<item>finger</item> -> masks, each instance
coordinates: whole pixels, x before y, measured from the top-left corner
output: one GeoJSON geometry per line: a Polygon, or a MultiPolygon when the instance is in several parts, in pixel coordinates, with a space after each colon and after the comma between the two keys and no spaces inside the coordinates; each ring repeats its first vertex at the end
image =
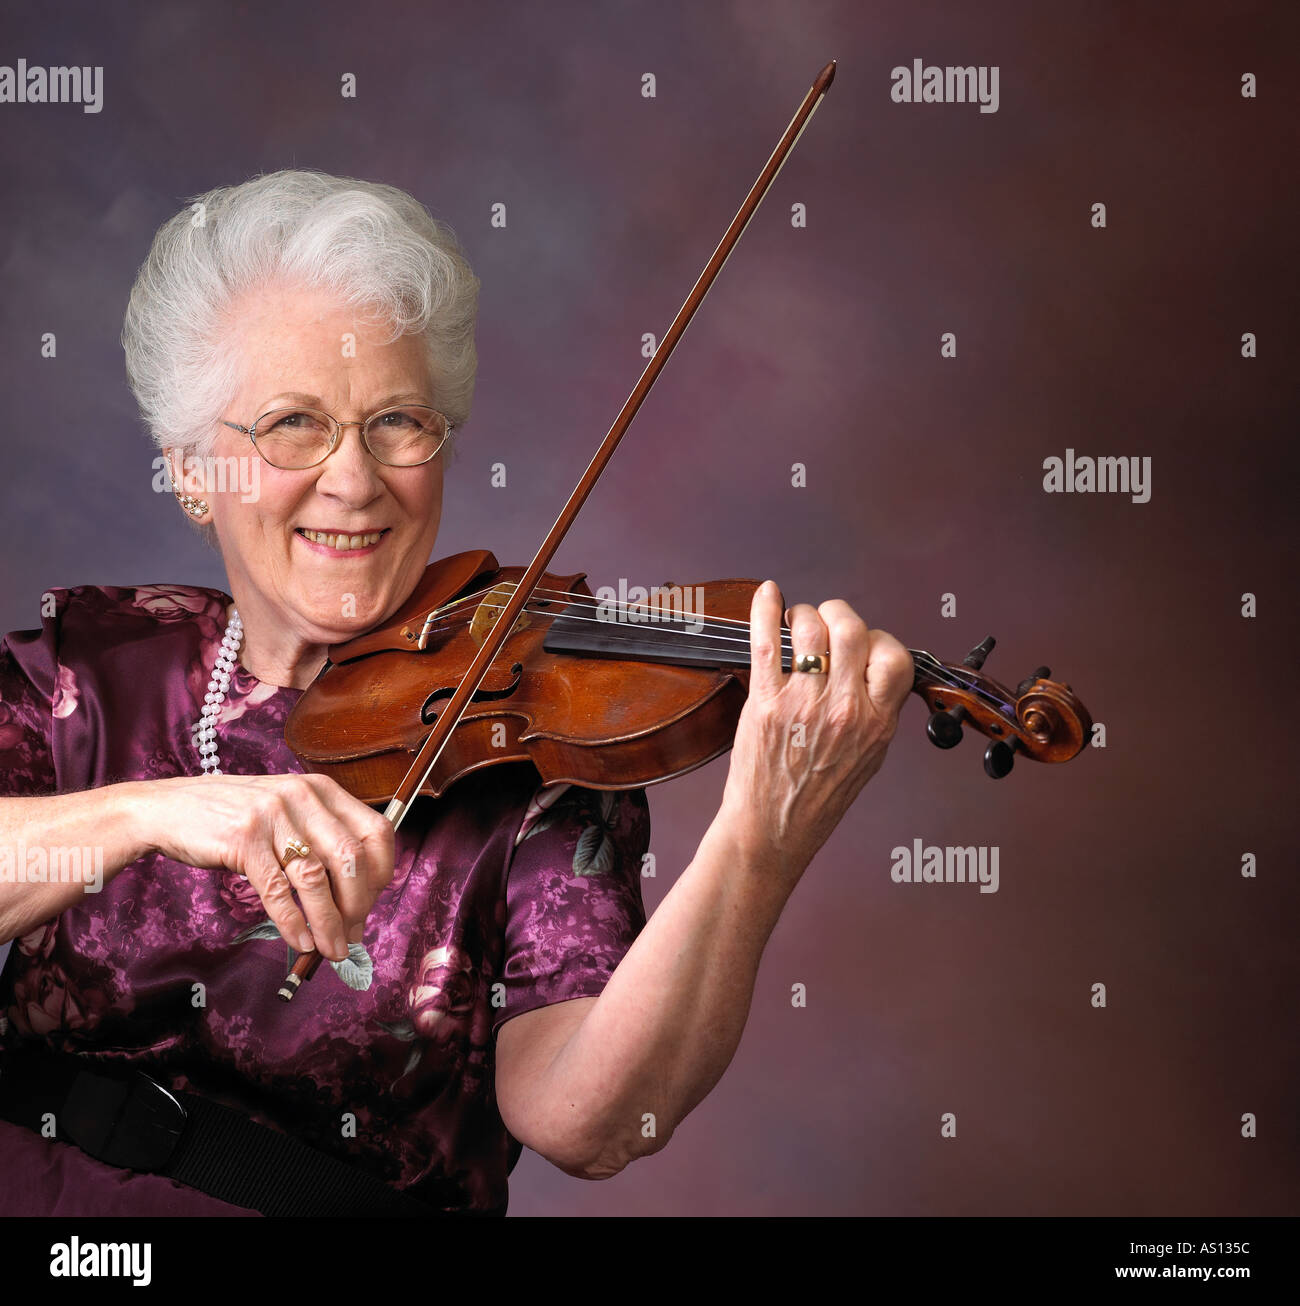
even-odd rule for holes
{"type": "Polygon", "coordinates": [[[297,895],[299,906],[306,918],[317,949],[335,961],[347,955],[346,936],[340,911],[335,901],[329,872],[313,845],[319,834],[328,842],[330,832],[321,825],[322,808],[315,802],[312,787],[297,776],[280,788],[277,794],[276,812],[271,823],[273,855],[281,862],[283,874],[297,895]],[[311,850],[307,856],[293,856],[288,845],[295,840],[306,843],[311,850]]]}
{"type": "MultiPolygon", "coordinates": [[[[339,945],[338,954],[347,955],[347,945],[364,925],[375,896],[371,888],[371,864],[375,856],[360,833],[330,810],[311,786],[295,793],[288,803],[290,821],[312,849],[311,857],[305,860],[318,862],[327,871],[330,902],[340,922],[340,934],[321,935],[320,929],[333,927],[328,914],[319,920],[308,909],[308,917],[317,938],[339,945]]],[[[296,858],[286,869],[290,871],[299,864],[296,858]]]]}
{"type": "Polygon", "coordinates": [[[256,890],[269,916],[284,940],[292,947],[303,952],[312,951],[315,945],[306,919],[293,896],[292,888],[269,845],[261,843],[249,850],[247,878],[256,890]]]}
{"type": "Polygon", "coordinates": [[[910,652],[895,637],[882,630],[874,629],[869,631],[869,644],[866,675],[868,697],[879,710],[890,715],[896,715],[915,681],[915,668],[910,652]]]}
{"type": "Polygon", "coordinates": [[[840,600],[828,600],[819,606],[818,612],[829,634],[830,666],[827,689],[833,696],[865,694],[866,673],[870,647],[869,631],[867,625],[847,602],[840,600]]]}
{"type": "Polygon", "coordinates": [[[781,622],[782,602],[779,590],[774,581],[766,580],[755,591],[751,604],[750,627],[751,662],[749,694],[760,696],[770,696],[780,692],[784,679],[781,666],[782,642],[781,622]]]}
{"type": "Polygon", "coordinates": [[[320,822],[321,828],[330,832],[335,842],[331,844],[312,844],[329,868],[336,887],[335,899],[341,910],[348,942],[361,942],[365,921],[377,897],[392,880],[395,863],[395,833],[391,822],[350,794],[327,776],[305,777],[312,784],[314,805],[320,814],[305,818],[320,822]]]}
{"type": "Polygon", "coordinates": [[[341,915],[334,898],[329,871],[313,851],[309,857],[294,857],[284,864],[284,874],[296,893],[300,907],[306,916],[317,949],[333,960],[342,960],[347,954],[345,931],[341,915]]]}
{"type": "Polygon", "coordinates": [[[809,682],[804,687],[804,692],[811,690],[820,695],[825,691],[827,678],[826,674],[793,672],[794,659],[803,654],[822,654],[830,652],[829,637],[826,627],[816,609],[807,604],[797,604],[787,611],[791,632],[792,658],[792,675],[799,681],[809,682]]]}

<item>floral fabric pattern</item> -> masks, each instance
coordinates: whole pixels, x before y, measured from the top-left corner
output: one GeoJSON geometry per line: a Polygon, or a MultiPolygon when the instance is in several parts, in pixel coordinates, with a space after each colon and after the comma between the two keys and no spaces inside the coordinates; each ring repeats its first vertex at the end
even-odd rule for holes
{"type": "MultiPolygon", "coordinates": [[[[156,854],[139,859],[59,915],[16,940],[0,980],[0,1050],[36,1039],[59,1051],[139,1066],[170,1087],[212,1097],[447,1211],[504,1212],[509,1172],[521,1151],[497,1113],[493,1082],[494,1033],[507,1019],[555,1002],[598,995],[645,923],[639,882],[650,822],[644,791],[599,794],[571,785],[539,790],[532,768],[510,764],[468,775],[442,800],[419,799],[397,835],[396,872],[346,961],[321,968],[289,1005],[274,996],[296,953],[279,937],[253,887],[233,872],[183,866],[156,854]]],[[[40,631],[15,632],[0,643],[0,795],[38,796],[136,780],[200,774],[191,734],[224,631],[229,598],[215,589],[159,586],[60,589],[40,631]]],[[[217,727],[222,769],[232,776],[300,772],[303,767],[283,742],[283,722],[302,691],[268,686],[237,667],[217,727]]],[[[23,1176],[28,1199],[40,1203],[40,1176],[23,1176]]]]}

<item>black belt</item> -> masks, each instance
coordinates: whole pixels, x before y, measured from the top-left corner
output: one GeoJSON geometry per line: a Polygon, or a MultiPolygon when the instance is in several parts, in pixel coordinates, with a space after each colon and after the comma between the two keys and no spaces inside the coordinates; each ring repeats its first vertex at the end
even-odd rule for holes
{"type": "Polygon", "coordinates": [[[0,1117],[41,1133],[43,1117],[52,1112],[59,1141],[70,1141],[106,1165],[165,1176],[225,1202],[273,1216],[434,1216],[442,1213],[371,1176],[218,1103],[187,1092],[172,1093],[138,1068],[99,1063],[38,1048],[18,1048],[0,1054],[0,1117]]]}

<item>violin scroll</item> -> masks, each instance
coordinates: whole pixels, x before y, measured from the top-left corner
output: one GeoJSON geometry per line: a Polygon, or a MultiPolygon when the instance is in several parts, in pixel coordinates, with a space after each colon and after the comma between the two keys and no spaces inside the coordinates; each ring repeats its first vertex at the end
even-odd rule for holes
{"type": "Polygon", "coordinates": [[[1014,691],[979,673],[996,642],[991,635],[974,648],[960,664],[943,663],[927,652],[912,650],[916,673],[913,689],[931,708],[926,734],[937,747],[949,749],[961,742],[964,727],[968,725],[991,740],[984,754],[984,769],[991,778],[1000,779],[1009,773],[1019,752],[1039,762],[1064,762],[1078,755],[1091,735],[1092,717],[1068,685],[1050,679],[1050,669],[1044,665],[1020,682],[1014,691]]]}

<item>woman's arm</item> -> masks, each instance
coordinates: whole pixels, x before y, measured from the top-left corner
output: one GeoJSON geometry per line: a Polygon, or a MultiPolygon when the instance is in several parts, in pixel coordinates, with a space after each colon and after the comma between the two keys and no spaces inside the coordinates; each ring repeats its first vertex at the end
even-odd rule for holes
{"type": "Polygon", "coordinates": [[[841,602],[792,611],[793,643],[798,652],[832,651],[830,677],[780,672],[779,600],[774,587],[757,591],[752,612],[754,655],[749,697],[737,733],[723,804],[692,861],[641,932],[598,998],[559,1004],[506,1021],[497,1036],[496,1079],[498,1106],[510,1133],[569,1173],[591,1179],[611,1177],[633,1159],[662,1149],[681,1120],[712,1090],[733,1056],[745,1026],[762,951],[805,867],[883,759],[913,677],[910,656],[891,635],[870,630],[841,602]]]}
{"type": "Polygon", "coordinates": [[[746,855],[721,814],[709,827],[694,858],[641,931],[599,997],[558,1003],[516,1016],[499,1029],[496,1054],[496,1087],[499,1110],[512,1135],[571,1175],[591,1179],[611,1177],[633,1159],[664,1147],[678,1124],[715,1086],[733,1057],[746,1022],[762,952],[788,897],[746,855]],[[647,1137],[646,1114],[653,1115],[653,1134],[647,1137]]]}
{"type": "Polygon", "coordinates": [[[0,945],[12,941],[63,912],[88,892],[94,892],[147,851],[137,827],[131,782],[75,793],[45,797],[15,797],[0,799],[0,859],[14,873],[0,875],[0,945]],[[72,865],[63,850],[92,851],[91,864],[98,869],[102,854],[102,881],[86,875],[91,868],[80,857],[76,863],[84,879],[73,883],[44,882],[27,878],[34,872],[72,865]]]}
{"type": "Polygon", "coordinates": [[[0,860],[7,855],[15,877],[0,876],[0,944],[17,938],[81,900],[85,883],[40,882],[27,874],[32,849],[47,867],[66,864],[61,849],[90,850],[96,866],[101,857],[105,882],[142,857],[158,852],[179,863],[212,869],[226,868],[247,876],[285,940],[303,952],[316,947],[333,960],[348,956],[347,942],[359,940],[369,910],[394,873],[394,838],[390,822],[320,774],[267,776],[210,776],[127,782],[64,795],[0,798],[0,860]],[[280,866],[276,853],[301,832],[310,832],[311,855],[280,866]]]}

